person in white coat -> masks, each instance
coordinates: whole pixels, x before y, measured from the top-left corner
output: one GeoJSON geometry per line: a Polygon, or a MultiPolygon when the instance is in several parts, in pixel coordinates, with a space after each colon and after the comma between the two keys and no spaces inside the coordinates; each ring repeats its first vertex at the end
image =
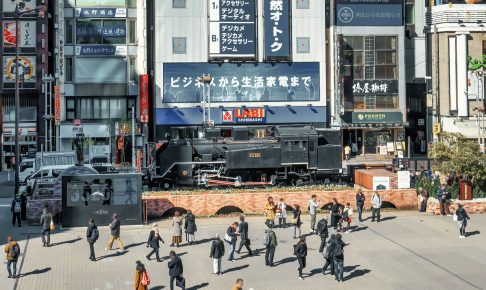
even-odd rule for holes
{"type": "Polygon", "coordinates": [[[375,220],[375,216],[377,218],[377,222],[380,222],[381,217],[380,212],[380,211],[382,204],[382,199],[378,192],[375,192],[371,198],[372,214],[372,222],[376,221],[375,220]]]}
{"type": "Polygon", "coordinates": [[[278,202],[276,211],[279,222],[279,228],[283,227],[285,228],[287,224],[286,225],[287,211],[287,206],[283,200],[283,198],[280,198],[279,202],[278,202]]]}

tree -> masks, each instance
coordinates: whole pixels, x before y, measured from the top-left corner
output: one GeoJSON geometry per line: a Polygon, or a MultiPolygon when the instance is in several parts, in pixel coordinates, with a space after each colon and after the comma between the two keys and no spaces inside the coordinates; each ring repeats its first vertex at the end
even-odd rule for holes
{"type": "Polygon", "coordinates": [[[444,174],[448,174],[455,173],[465,179],[472,180],[476,191],[480,196],[486,193],[486,155],[481,153],[479,145],[476,142],[469,140],[463,135],[459,133],[451,133],[445,132],[440,135],[440,140],[433,143],[429,154],[429,158],[439,161],[437,165],[434,166],[434,170],[438,170],[444,174]]]}

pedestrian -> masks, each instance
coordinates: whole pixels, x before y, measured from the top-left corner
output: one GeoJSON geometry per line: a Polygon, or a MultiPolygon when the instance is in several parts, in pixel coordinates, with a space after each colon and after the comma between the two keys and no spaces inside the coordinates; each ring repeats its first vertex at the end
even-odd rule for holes
{"type": "Polygon", "coordinates": [[[240,222],[238,226],[238,233],[240,236],[240,244],[238,250],[235,252],[239,254],[243,246],[245,246],[247,250],[249,255],[251,256],[253,255],[252,251],[250,247],[251,243],[248,234],[248,224],[245,220],[245,216],[244,215],[240,215],[240,222]]]}
{"type": "Polygon", "coordinates": [[[292,222],[294,231],[293,232],[293,237],[294,239],[302,237],[301,236],[301,213],[300,206],[296,204],[294,206],[293,213],[293,217],[292,222]]]}
{"type": "Polygon", "coordinates": [[[265,206],[265,215],[266,219],[265,224],[271,224],[272,228],[274,226],[274,222],[275,216],[276,207],[273,201],[273,198],[268,196],[267,203],[265,206]]]}
{"type": "Polygon", "coordinates": [[[450,211],[449,206],[447,203],[447,202],[449,195],[445,184],[442,184],[440,188],[437,191],[437,199],[439,200],[440,206],[440,211],[442,216],[446,215],[450,216],[450,211]]]}
{"type": "Polygon", "coordinates": [[[460,230],[460,234],[459,238],[464,239],[462,238],[466,238],[466,234],[467,220],[471,219],[470,218],[467,213],[465,209],[462,204],[458,204],[458,208],[456,211],[456,216],[458,225],[460,230]]]}
{"type": "Polygon", "coordinates": [[[359,216],[358,217],[359,222],[363,222],[362,215],[363,210],[365,201],[365,196],[363,193],[361,188],[359,188],[357,193],[356,196],[356,203],[359,216]]]}
{"type": "Polygon", "coordinates": [[[224,244],[223,242],[220,238],[219,234],[216,234],[215,238],[212,243],[211,247],[210,256],[213,260],[213,275],[221,275],[222,273],[222,269],[221,265],[222,257],[224,256],[225,250],[224,244]]]}
{"type": "Polygon", "coordinates": [[[341,216],[342,221],[347,223],[346,232],[349,233],[350,233],[350,225],[352,220],[351,217],[353,214],[353,210],[348,201],[346,204],[346,205],[342,211],[342,218],[341,216]]]}
{"type": "Polygon", "coordinates": [[[109,226],[109,227],[111,231],[111,235],[106,248],[105,247],[105,251],[112,250],[112,247],[115,240],[117,241],[119,247],[118,251],[124,251],[124,246],[122,241],[120,237],[120,225],[121,227],[120,221],[117,214],[113,214],[113,219],[109,226]]]}
{"type": "Polygon", "coordinates": [[[330,252],[332,255],[334,266],[334,272],[336,281],[341,282],[343,281],[343,275],[344,267],[343,269],[344,261],[344,254],[343,250],[345,245],[343,241],[342,242],[342,238],[341,234],[336,234],[335,240],[333,244],[331,246],[330,252]]]}
{"type": "Polygon", "coordinates": [[[338,214],[340,208],[336,198],[333,198],[333,203],[332,203],[330,211],[331,211],[331,225],[334,229],[337,232],[338,222],[340,218],[338,214]]]}
{"type": "Polygon", "coordinates": [[[94,250],[94,245],[97,240],[98,240],[99,236],[99,232],[97,227],[93,218],[90,218],[89,221],[87,229],[86,235],[90,250],[90,255],[89,259],[92,261],[96,261],[95,253],[94,250]]]}
{"type": "Polygon", "coordinates": [[[225,241],[227,241],[229,243],[230,247],[230,253],[229,251],[228,261],[233,261],[234,257],[235,250],[237,239],[238,234],[237,232],[238,224],[237,222],[233,222],[228,228],[225,235],[225,241]]]}
{"type": "Polygon", "coordinates": [[[147,287],[150,283],[150,279],[145,267],[141,262],[142,261],[136,261],[136,267],[135,280],[134,287],[135,285],[135,290],[146,290],[149,288],[147,287]]]}
{"type": "Polygon", "coordinates": [[[182,223],[183,219],[180,212],[179,211],[175,211],[174,216],[172,219],[173,232],[172,241],[170,247],[174,247],[174,243],[178,248],[179,246],[179,245],[182,241],[182,223]]]}
{"type": "Polygon", "coordinates": [[[316,201],[316,195],[312,195],[311,198],[311,200],[309,202],[309,212],[311,220],[310,225],[310,233],[315,233],[315,228],[317,211],[319,204],[320,201],[316,201]]]}
{"type": "Polygon", "coordinates": [[[377,222],[380,222],[381,218],[380,210],[381,210],[382,203],[382,199],[379,193],[377,192],[373,194],[371,198],[372,216],[372,222],[376,221],[375,220],[375,216],[377,218],[377,222]]]}
{"type": "Polygon", "coordinates": [[[176,281],[176,285],[184,290],[185,290],[185,279],[183,276],[183,267],[182,260],[178,257],[174,251],[171,251],[169,256],[169,260],[168,264],[170,280],[170,290],[174,290],[174,280],[176,281]]]}
{"type": "Polygon", "coordinates": [[[296,255],[298,262],[299,266],[298,270],[299,274],[299,279],[302,280],[304,279],[302,274],[302,270],[306,267],[306,263],[307,249],[306,241],[305,237],[301,237],[299,241],[295,246],[294,244],[294,255],[296,255]]]}
{"type": "Polygon", "coordinates": [[[239,278],[236,280],[236,284],[233,286],[232,290],[243,290],[243,279],[239,278]]]}
{"type": "Polygon", "coordinates": [[[265,265],[268,266],[273,267],[274,253],[275,255],[276,246],[278,245],[277,238],[275,233],[272,229],[272,225],[267,225],[264,235],[263,242],[266,248],[265,259],[265,265]]]}
{"type": "Polygon", "coordinates": [[[328,227],[327,229],[328,223],[326,218],[323,218],[318,222],[317,227],[317,235],[320,237],[321,241],[319,249],[319,252],[322,253],[325,245],[326,244],[326,240],[328,236],[328,227]]]}
{"type": "Polygon", "coordinates": [[[419,212],[426,212],[427,200],[426,194],[423,188],[424,187],[419,187],[417,191],[418,207],[419,212]]]}
{"type": "Polygon", "coordinates": [[[18,227],[21,227],[21,203],[20,196],[17,194],[12,201],[11,205],[12,219],[12,225],[15,226],[15,223],[17,219],[18,227]]]}
{"type": "Polygon", "coordinates": [[[8,278],[17,278],[17,264],[18,258],[20,254],[20,247],[16,241],[14,240],[12,236],[8,236],[6,246],[5,244],[4,252],[8,255],[6,256],[7,262],[8,278]]]}
{"type": "Polygon", "coordinates": [[[197,228],[195,220],[195,215],[191,213],[193,212],[190,210],[188,210],[186,215],[185,218],[184,227],[186,234],[186,239],[188,243],[188,245],[193,245],[195,242],[195,233],[197,230],[197,228]]]}
{"type": "Polygon", "coordinates": [[[277,205],[277,215],[279,222],[279,228],[285,228],[286,226],[287,210],[287,206],[284,201],[281,197],[277,205]]]}
{"type": "Polygon", "coordinates": [[[330,268],[330,274],[334,276],[334,267],[333,258],[331,253],[331,249],[332,249],[334,243],[336,243],[336,235],[332,234],[330,238],[327,242],[323,250],[323,256],[326,262],[325,263],[322,270],[322,274],[325,275],[325,271],[326,271],[329,266],[330,268]]]}
{"type": "Polygon", "coordinates": [[[23,188],[19,190],[20,194],[21,206],[21,220],[25,221],[27,218],[26,219],[27,208],[27,204],[28,202],[25,190],[24,188],[23,188]]]}
{"type": "Polygon", "coordinates": [[[349,160],[350,159],[351,151],[351,146],[350,148],[349,144],[345,146],[344,150],[345,156],[345,160],[349,160]]]}
{"type": "Polygon", "coordinates": [[[338,230],[336,231],[341,232],[342,230],[342,225],[343,221],[342,218],[343,208],[344,207],[340,206],[338,207],[338,211],[336,215],[336,219],[338,220],[338,230]]]}
{"type": "Polygon", "coordinates": [[[41,234],[41,238],[43,243],[43,247],[49,247],[50,245],[50,229],[52,220],[52,216],[48,211],[47,207],[45,205],[43,208],[43,213],[40,218],[40,222],[42,229],[41,234]]]}
{"type": "Polygon", "coordinates": [[[158,243],[160,242],[164,243],[164,242],[160,235],[159,231],[158,224],[154,223],[152,226],[152,230],[151,230],[148,238],[146,247],[152,247],[152,251],[145,257],[149,260],[154,253],[155,253],[157,262],[161,262],[159,255],[160,244],[158,243]]]}

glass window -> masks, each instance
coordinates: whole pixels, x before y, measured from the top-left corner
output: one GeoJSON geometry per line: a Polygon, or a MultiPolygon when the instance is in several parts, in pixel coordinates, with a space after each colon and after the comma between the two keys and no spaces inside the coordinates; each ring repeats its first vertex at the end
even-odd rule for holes
{"type": "Polygon", "coordinates": [[[127,116],[126,112],[127,112],[126,104],[126,100],[124,99],[110,99],[110,118],[123,118],[127,116]]]}
{"type": "Polygon", "coordinates": [[[65,60],[65,82],[72,82],[73,80],[73,58],[69,57],[66,57],[65,60]]]}
{"type": "Polygon", "coordinates": [[[110,117],[109,112],[109,99],[101,99],[100,110],[100,118],[104,119],[108,119],[110,117]]]}
{"type": "Polygon", "coordinates": [[[67,99],[66,104],[66,108],[69,109],[75,109],[75,100],[73,99],[67,99]]]}
{"type": "Polygon", "coordinates": [[[131,8],[136,8],[136,4],[137,0],[127,0],[127,6],[131,8]]]}
{"type": "Polygon", "coordinates": [[[76,24],[76,44],[126,44],[126,20],[104,20],[82,19],[77,19],[76,24]]]}
{"type": "Polygon", "coordinates": [[[78,111],[81,119],[93,119],[93,99],[89,98],[83,98],[81,99],[80,99],[78,111]]]}
{"type": "Polygon", "coordinates": [[[126,28],[126,20],[103,20],[101,29],[101,33],[103,41],[102,44],[126,44],[126,35],[127,37],[126,28]]]}
{"type": "Polygon", "coordinates": [[[405,24],[413,24],[415,23],[414,18],[414,4],[409,4],[408,2],[405,6],[405,24]]]}
{"type": "Polygon", "coordinates": [[[68,44],[72,44],[74,43],[73,34],[73,19],[69,18],[67,19],[65,19],[65,43],[68,44]]]}
{"type": "Polygon", "coordinates": [[[136,38],[136,20],[128,20],[128,26],[129,40],[129,44],[135,44],[137,43],[136,38]]]}
{"type": "Polygon", "coordinates": [[[136,82],[137,84],[137,80],[136,63],[136,58],[132,57],[130,57],[129,60],[129,81],[132,82],[136,82]]]}

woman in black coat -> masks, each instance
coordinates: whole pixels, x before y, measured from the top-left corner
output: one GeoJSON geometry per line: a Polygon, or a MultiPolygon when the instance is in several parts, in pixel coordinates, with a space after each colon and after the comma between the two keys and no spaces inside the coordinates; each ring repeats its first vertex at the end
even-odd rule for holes
{"type": "Polygon", "coordinates": [[[333,198],[333,203],[331,207],[331,226],[335,229],[333,230],[337,230],[338,222],[340,218],[339,211],[339,205],[336,198],[333,198]]]}
{"type": "Polygon", "coordinates": [[[294,230],[293,237],[294,239],[302,237],[301,236],[301,228],[300,230],[301,222],[301,213],[300,206],[296,204],[294,205],[293,214],[293,224],[294,230]]]}
{"type": "Polygon", "coordinates": [[[300,240],[295,246],[294,252],[297,258],[299,265],[298,272],[299,270],[299,279],[303,280],[302,271],[306,266],[307,247],[305,239],[305,237],[301,237],[300,240]]]}
{"type": "Polygon", "coordinates": [[[464,238],[466,237],[466,233],[467,221],[468,220],[470,219],[465,209],[462,204],[458,204],[458,208],[456,211],[457,220],[460,231],[460,235],[459,238],[464,238]]]}
{"type": "Polygon", "coordinates": [[[152,229],[150,232],[147,243],[147,247],[151,246],[152,250],[146,257],[149,261],[151,257],[154,253],[155,253],[157,261],[159,262],[161,261],[159,257],[159,247],[160,249],[159,241],[164,242],[162,238],[160,236],[158,228],[158,224],[153,224],[152,229]]]}
{"type": "Polygon", "coordinates": [[[193,245],[195,241],[195,233],[197,230],[197,228],[195,220],[195,215],[189,210],[188,209],[187,214],[185,217],[185,222],[184,226],[185,230],[187,236],[186,237],[187,240],[189,245],[193,245]]]}

